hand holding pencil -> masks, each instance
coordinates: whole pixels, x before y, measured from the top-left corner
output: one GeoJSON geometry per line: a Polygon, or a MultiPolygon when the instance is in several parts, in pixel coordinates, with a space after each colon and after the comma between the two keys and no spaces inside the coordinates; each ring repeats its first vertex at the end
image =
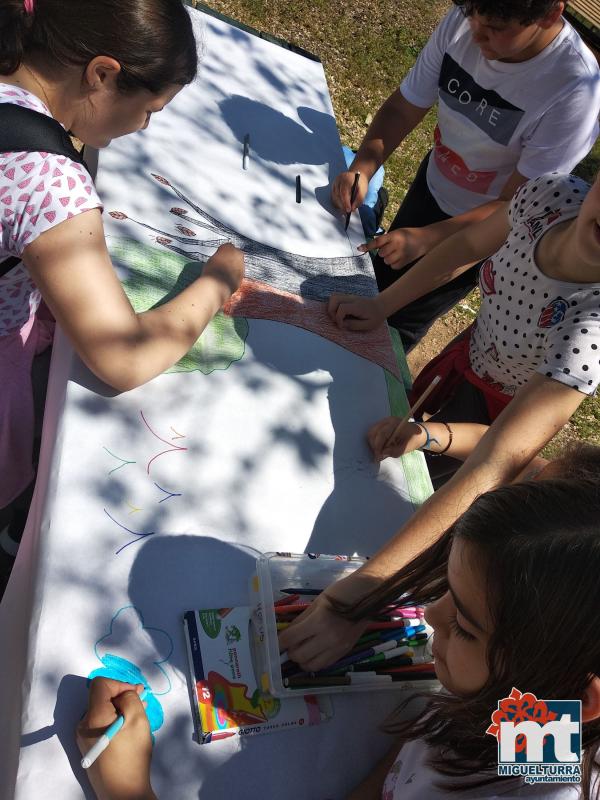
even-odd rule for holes
{"type": "Polygon", "coordinates": [[[375,461],[381,461],[389,457],[397,458],[418,449],[423,444],[423,432],[415,423],[408,422],[395,434],[399,422],[398,417],[387,417],[372,425],[367,434],[367,440],[375,461]]]}
{"type": "Polygon", "coordinates": [[[380,300],[381,294],[374,297],[362,297],[357,295],[339,294],[332,294],[329,299],[327,307],[327,314],[333,323],[342,330],[365,331],[373,330],[382,325],[385,320],[385,314],[380,300]]]}
{"type": "Polygon", "coordinates": [[[368,190],[368,179],[365,173],[360,173],[359,178],[355,186],[357,170],[352,169],[344,171],[337,176],[332,185],[331,194],[332,203],[339,209],[347,214],[350,213],[360,206],[363,202],[368,190]]]}
{"type": "Polygon", "coordinates": [[[142,685],[137,686],[105,678],[95,678],[90,685],[88,710],[77,727],[76,735],[80,752],[85,756],[106,730],[121,714],[125,719],[124,725],[101,755],[86,772],[98,798],[116,800],[134,797],[144,800],[156,800],[150,781],[150,766],[152,747],[149,723],[139,694],[144,690],[142,685]]]}
{"type": "MultiPolygon", "coordinates": [[[[353,183],[351,188],[350,203],[350,209],[353,210],[358,191],[358,186],[360,178],[360,172],[355,172],[353,183]]],[[[348,211],[346,215],[345,226],[345,230],[347,230],[350,222],[351,215],[351,211],[348,211]]]]}
{"type": "Polygon", "coordinates": [[[423,430],[410,420],[441,380],[440,376],[436,376],[428,387],[412,405],[402,418],[392,417],[387,417],[374,424],[367,433],[367,439],[375,460],[380,461],[390,456],[398,457],[419,448],[424,443],[423,430]]]}

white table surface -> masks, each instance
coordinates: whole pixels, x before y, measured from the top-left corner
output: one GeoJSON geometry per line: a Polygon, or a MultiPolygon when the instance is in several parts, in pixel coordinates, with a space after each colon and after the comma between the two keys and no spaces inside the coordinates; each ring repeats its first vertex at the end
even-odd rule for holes
{"type": "MultiPolygon", "coordinates": [[[[372,554],[409,517],[430,488],[421,454],[379,467],[371,462],[363,434],[371,423],[391,412],[384,369],[313,333],[278,321],[249,319],[242,357],[225,369],[168,373],[133,391],[117,396],[90,376],[59,333],[54,350],[38,484],[25,536],[0,611],[0,706],[5,723],[0,728],[0,797],[76,799],[93,796],[79,763],[72,732],[85,707],[87,674],[99,667],[103,648],[129,658],[142,668],[162,702],[166,721],[157,734],[151,776],[159,796],[171,800],[286,797],[290,800],[340,799],[384,752],[389,740],[376,728],[399,699],[397,693],[374,692],[334,697],[335,719],[321,726],[200,746],[194,741],[181,617],[187,609],[244,604],[256,551],[372,554]]],[[[362,235],[356,218],[347,237],[321,191],[342,159],[322,65],[194,11],[196,29],[202,28],[205,54],[199,81],[180,94],[143,135],[119,140],[101,154],[98,185],[106,210],[119,209],[157,228],[175,224],[164,217],[165,190],[148,176],[154,169],[177,183],[187,195],[200,195],[208,213],[259,242],[309,256],[349,256],[362,235]],[[235,116],[227,116],[232,96],[243,110],[254,103],[289,120],[287,143],[280,136],[253,158],[250,170],[241,172],[235,116]],[[307,195],[301,220],[288,195],[290,177],[302,170],[307,195]],[[301,117],[315,125],[310,133],[301,117]]],[[[148,246],[149,231],[131,222],[113,222],[105,214],[109,238],[127,235],[148,246]]]]}

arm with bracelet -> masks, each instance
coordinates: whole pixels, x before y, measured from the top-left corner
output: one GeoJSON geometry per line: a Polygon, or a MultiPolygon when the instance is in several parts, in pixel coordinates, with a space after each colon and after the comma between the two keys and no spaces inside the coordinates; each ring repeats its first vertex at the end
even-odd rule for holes
{"type": "MultiPolygon", "coordinates": [[[[389,431],[397,422],[396,417],[388,417],[374,424],[369,430],[367,438],[376,462],[388,457],[399,457],[417,449],[435,456],[447,455],[464,462],[473,451],[490,426],[477,423],[432,421],[422,422],[408,422],[399,432],[391,436],[391,441],[386,439],[389,431]],[[387,442],[382,449],[381,442],[387,442]]],[[[536,455],[516,477],[515,481],[531,479],[548,464],[548,460],[536,455]]]]}
{"type": "MultiPolygon", "coordinates": [[[[436,491],[374,556],[350,576],[337,582],[320,595],[311,605],[310,614],[302,614],[280,636],[280,646],[305,670],[316,670],[326,667],[350,649],[362,631],[363,621],[339,614],[332,605],[353,606],[367,598],[375,588],[394,576],[396,571],[438,539],[480,494],[514,480],[566,422],[586,396],[573,388],[538,373],[533,376],[492,424],[461,467],[447,483],[436,491]]],[[[439,433],[430,429],[430,437],[439,433]]]]}
{"type": "Polygon", "coordinates": [[[387,417],[372,425],[368,432],[367,437],[375,461],[380,461],[388,457],[398,457],[417,449],[429,452],[432,456],[445,454],[462,461],[468,457],[490,426],[476,423],[450,423],[440,421],[410,422],[405,425],[395,434],[390,433],[397,422],[397,417],[387,417]]]}

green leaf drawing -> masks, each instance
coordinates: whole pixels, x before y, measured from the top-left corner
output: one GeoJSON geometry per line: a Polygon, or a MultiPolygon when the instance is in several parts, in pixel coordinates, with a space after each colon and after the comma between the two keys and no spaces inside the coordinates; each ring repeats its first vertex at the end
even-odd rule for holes
{"type": "MultiPolygon", "coordinates": [[[[192,283],[202,273],[203,263],[196,261],[191,261],[177,254],[149,246],[128,238],[109,237],[108,244],[113,261],[123,268],[126,275],[122,285],[136,313],[162,305],[192,283]]],[[[224,370],[243,357],[249,328],[247,318],[232,318],[219,311],[187,354],[168,370],[169,373],[199,371],[206,375],[216,370],[224,370]]]]}

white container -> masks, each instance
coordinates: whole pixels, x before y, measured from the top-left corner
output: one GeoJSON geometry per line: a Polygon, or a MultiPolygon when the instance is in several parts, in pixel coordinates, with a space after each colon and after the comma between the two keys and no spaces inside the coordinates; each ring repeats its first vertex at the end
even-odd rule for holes
{"type": "MultiPolygon", "coordinates": [[[[334,582],[349,575],[361,566],[363,560],[357,557],[306,554],[268,553],[257,559],[256,570],[250,581],[250,604],[252,608],[253,646],[254,664],[259,687],[277,697],[297,696],[300,691],[306,694],[328,694],[344,692],[383,690],[424,690],[440,687],[436,680],[417,680],[378,682],[359,678],[360,683],[340,686],[314,686],[302,689],[287,688],[283,682],[275,612],[273,606],[275,600],[284,596],[280,594],[282,589],[294,588],[322,590],[334,582]]],[[[423,653],[427,646],[423,645],[423,653]]]]}

